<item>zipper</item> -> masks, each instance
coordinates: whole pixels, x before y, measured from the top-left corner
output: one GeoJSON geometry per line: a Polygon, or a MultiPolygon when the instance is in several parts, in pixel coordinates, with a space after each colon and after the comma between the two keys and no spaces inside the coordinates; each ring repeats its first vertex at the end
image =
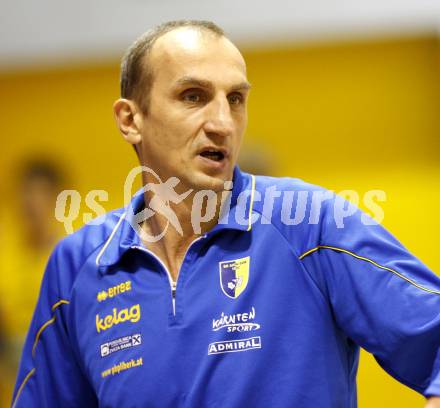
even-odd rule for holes
{"type": "Polygon", "coordinates": [[[169,282],[171,293],[172,302],[173,310],[173,316],[176,317],[176,295],[177,283],[179,279],[180,275],[181,268],[190,249],[196,242],[202,239],[207,237],[206,233],[205,235],[199,237],[192,241],[188,247],[183,257],[181,266],[178,272],[177,282],[173,281],[171,274],[166,266],[158,256],[151,251],[146,248],[142,246],[131,246],[131,248],[136,249],[143,251],[147,253],[157,260],[162,267],[166,273],[169,282]]]}
{"type": "Polygon", "coordinates": [[[176,289],[177,283],[174,281],[171,282],[172,294],[173,311],[174,317],[175,315],[175,305],[176,289]]]}

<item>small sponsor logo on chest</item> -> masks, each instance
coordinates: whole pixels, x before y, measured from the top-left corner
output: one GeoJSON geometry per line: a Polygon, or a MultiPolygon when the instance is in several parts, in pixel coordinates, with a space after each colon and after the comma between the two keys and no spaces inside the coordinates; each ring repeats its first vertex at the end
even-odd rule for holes
{"type": "Polygon", "coordinates": [[[245,339],[225,341],[216,342],[209,344],[208,351],[208,355],[219,354],[223,353],[236,352],[244,351],[254,349],[261,349],[261,337],[259,336],[245,339]]]}
{"type": "Polygon", "coordinates": [[[98,302],[102,302],[109,298],[112,298],[118,295],[128,291],[131,291],[132,287],[131,285],[131,281],[127,281],[111,287],[102,291],[98,292],[97,297],[98,302]]]}
{"type": "Polygon", "coordinates": [[[130,309],[126,308],[119,311],[117,308],[113,308],[113,313],[101,318],[99,314],[96,315],[96,328],[98,333],[99,333],[108,329],[115,325],[128,321],[134,323],[140,320],[141,315],[140,304],[135,304],[130,309]]]}
{"type": "Polygon", "coordinates": [[[100,347],[101,357],[105,357],[115,352],[138,346],[142,344],[142,337],[140,333],[139,334],[135,334],[122,337],[103,344],[102,343],[100,347]]]}
{"type": "Polygon", "coordinates": [[[127,370],[142,366],[143,364],[143,358],[141,357],[136,359],[132,359],[129,361],[124,361],[114,365],[112,367],[101,372],[101,378],[105,378],[111,375],[112,376],[117,375],[127,370]]]}
{"type": "Polygon", "coordinates": [[[254,321],[256,313],[255,309],[253,306],[250,311],[242,313],[238,313],[227,315],[222,312],[219,319],[213,319],[212,324],[212,331],[218,331],[224,329],[228,332],[244,332],[256,330],[260,329],[261,325],[254,321]]]}

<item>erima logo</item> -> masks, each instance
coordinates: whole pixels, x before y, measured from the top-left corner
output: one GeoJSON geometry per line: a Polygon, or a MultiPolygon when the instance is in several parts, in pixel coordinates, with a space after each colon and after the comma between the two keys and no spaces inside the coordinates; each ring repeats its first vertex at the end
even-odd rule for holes
{"type": "Polygon", "coordinates": [[[100,318],[99,313],[96,317],[96,328],[98,333],[106,330],[110,328],[114,325],[127,321],[134,323],[139,321],[141,314],[140,309],[140,305],[136,304],[129,309],[123,309],[118,312],[116,308],[113,309],[113,314],[108,315],[103,318],[100,318]]]}
{"type": "Polygon", "coordinates": [[[208,355],[218,354],[232,352],[237,352],[244,351],[252,349],[257,349],[261,348],[261,337],[257,336],[259,337],[254,337],[246,339],[227,341],[216,342],[209,344],[208,349],[208,355]]]}

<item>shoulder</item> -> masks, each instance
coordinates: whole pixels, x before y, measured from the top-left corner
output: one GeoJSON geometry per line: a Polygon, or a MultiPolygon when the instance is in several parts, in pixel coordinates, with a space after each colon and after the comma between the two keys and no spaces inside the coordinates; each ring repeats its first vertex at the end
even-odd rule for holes
{"type": "MultiPolygon", "coordinates": [[[[379,222],[333,191],[298,179],[255,176],[255,195],[254,210],[259,216],[257,223],[269,224],[278,229],[279,233],[289,242],[298,256],[320,245],[334,245],[340,243],[348,246],[357,237],[382,236],[391,239],[379,222]]],[[[370,211],[374,214],[373,207],[370,211]]]]}
{"type": "Polygon", "coordinates": [[[336,196],[334,192],[318,185],[312,184],[300,179],[285,177],[281,178],[264,176],[255,176],[255,187],[253,207],[254,217],[254,224],[261,224],[270,225],[274,228],[291,244],[292,248],[298,255],[306,251],[311,247],[318,245],[324,224],[333,218],[331,215],[335,205],[336,196]]]}
{"type": "Polygon", "coordinates": [[[323,187],[313,184],[307,182],[303,180],[298,178],[286,177],[275,177],[267,176],[255,175],[255,186],[256,190],[262,194],[266,191],[276,189],[281,192],[288,191],[294,191],[299,192],[304,191],[308,192],[321,191],[330,191],[323,187]]]}
{"type": "Polygon", "coordinates": [[[124,212],[124,209],[119,209],[109,212],[87,224],[72,234],[59,241],[50,257],[46,273],[51,281],[56,279],[59,292],[68,297],[68,295],[83,266],[92,258],[94,259],[114,231],[124,212]]]}

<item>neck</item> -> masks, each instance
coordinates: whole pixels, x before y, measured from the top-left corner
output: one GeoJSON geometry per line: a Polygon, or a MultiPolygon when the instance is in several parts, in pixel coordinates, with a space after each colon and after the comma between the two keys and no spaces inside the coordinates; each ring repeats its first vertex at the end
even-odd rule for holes
{"type": "Polygon", "coordinates": [[[175,282],[183,259],[192,242],[212,229],[218,222],[222,201],[230,192],[225,193],[221,191],[216,193],[216,197],[211,197],[211,202],[215,205],[210,205],[205,197],[202,203],[199,196],[193,192],[180,201],[172,202],[172,197],[160,191],[146,191],[143,197],[147,208],[152,209],[151,216],[146,218],[142,225],[142,230],[145,234],[143,241],[144,245],[163,261],[175,282]]]}

